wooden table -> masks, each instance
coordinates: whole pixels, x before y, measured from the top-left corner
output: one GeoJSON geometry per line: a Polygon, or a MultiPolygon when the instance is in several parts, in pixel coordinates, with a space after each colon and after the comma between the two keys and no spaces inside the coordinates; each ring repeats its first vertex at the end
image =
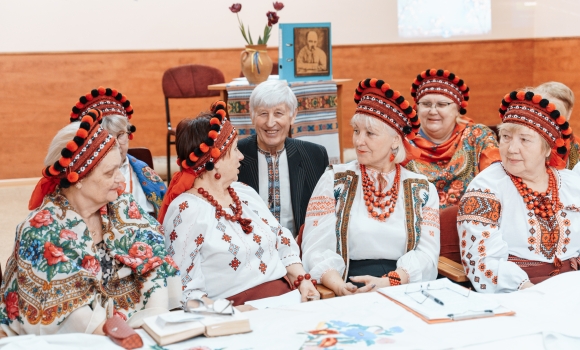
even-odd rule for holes
{"type": "MultiPolygon", "coordinates": [[[[336,110],[338,127],[338,133],[340,153],[340,159],[343,163],[343,154],[342,127],[342,93],[344,84],[351,81],[353,79],[333,79],[331,80],[337,84],[337,106],[336,110]]],[[[215,90],[220,91],[220,97],[223,101],[227,103],[228,99],[227,85],[230,83],[224,83],[220,84],[208,85],[208,90],[215,90]]]]}

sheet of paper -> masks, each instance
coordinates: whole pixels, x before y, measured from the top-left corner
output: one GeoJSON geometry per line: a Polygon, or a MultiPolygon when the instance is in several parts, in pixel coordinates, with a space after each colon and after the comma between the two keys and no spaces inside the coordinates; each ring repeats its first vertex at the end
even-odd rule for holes
{"type": "Polygon", "coordinates": [[[260,310],[262,309],[279,307],[300,304],[301,300],[301,296],[298,290],[293,291],[279,296],[255,300],[252,301],[248,301],[244,304],[250,305],[260,310]]]}

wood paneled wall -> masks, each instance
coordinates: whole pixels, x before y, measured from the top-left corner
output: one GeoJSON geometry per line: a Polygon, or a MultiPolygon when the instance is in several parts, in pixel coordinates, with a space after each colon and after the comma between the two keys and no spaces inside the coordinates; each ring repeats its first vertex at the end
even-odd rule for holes
{"type": "MultiPolygon", "coordinates": [[[[39,176],[47,147],[55,133],[68,122],[70,110],[79,96],[100,85],[116,88],[129,97],[135,109],[133,122],[138,130],[130,146],[147,146],[155,156],[165,155],[165,122],[164,99],[161,87],[161,78],[164,71],[173,66],[185,64],[207,64],[221,69],[227,80],[240,76],[239,49],[210,51],[203,50],[181,51],[74,53],[42,54],[0,54],[0,179],[39,176]]],[[[355,107],[352,94],[359,80],[369,77],[381,78],[410,98],[409,89],[415,75],[428,68],[443,68],[452,71],[465,80],[471,91],[467,116],[481,123],[494,124],[499,121],[497,109],[503,95],[515,88],[534,85],[551,80],[561,81],[580,94],[580,60],[576,57],[580,44],[580,38],[565,38],[443,43],[398,44],[358,46],[333,46],[333,63],[334,77],[354,79],[345,86],[342,132],[346,147],[351,147],[352,129],[347,125],[355,107]]],[[[207,108],[214,98],[171,101],[174,126],[183,117],[196,115],[207,108]]],[[[572,128],[580,128],[580,121],[573,117],[572,128]]],[[[268,54],[276,60],[277,49],[270,49],[268,54]]]]}

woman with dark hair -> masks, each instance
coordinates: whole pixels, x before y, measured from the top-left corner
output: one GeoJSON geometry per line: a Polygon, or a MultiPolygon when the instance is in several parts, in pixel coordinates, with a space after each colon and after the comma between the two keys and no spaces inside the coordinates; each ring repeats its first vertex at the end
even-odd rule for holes
{"type": "Polygon", "coordinates": [[[181,170],[174,175],[159,214],[166,233],[165,245],[182,271],[183,303],[193,300],[200,300],[207,304],[218,298],[228,298],[235,306],[242,305],[246,301],[279,295],[291,291],[294,285],[298,288],[305,302],[307,295],[318,296],[314,281],[303,269],[299,255],[299,249],[291,233],[280,225],[264,203],[258,193],[249,186],[236,182],[243,154],[237,148],[237,132],[226,117],[225,104],[222,100],[212,104],[211,112],[203,113],[194,119],[184,119],[178,125],[176,131],[176,147],[181,170]]]}

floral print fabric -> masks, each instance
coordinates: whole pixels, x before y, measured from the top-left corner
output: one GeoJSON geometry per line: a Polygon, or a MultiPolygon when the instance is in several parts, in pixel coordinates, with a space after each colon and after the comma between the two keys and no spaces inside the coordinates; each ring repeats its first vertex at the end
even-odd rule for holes
{"type": "Polygon", "coordinates": [[[164,305],[168,309],[167,281],[178,273],[175,262],[166,254],[161,226],[138,206],[130,194],[123,194],[116,201],[109,203],[100,210],[103,232],[103,241],[95,245],[87,226],[65,197],[58,191],[46,196],[42,206],[35,210],[17,227],[14,251],[7,262],[6,271],[0,293],[0,325],[9,334],[51,334],[59,331],[59,325],[67,319],[74,319],[79,326],[88,322],[85,318],[75,319],[75,311],[87,306],[94,308],[93,302],[98,294],[103,305],[109,299],[114,302],[115,313],[127,320],[136,312],[148,308],[147,304],[164,305]]]}

